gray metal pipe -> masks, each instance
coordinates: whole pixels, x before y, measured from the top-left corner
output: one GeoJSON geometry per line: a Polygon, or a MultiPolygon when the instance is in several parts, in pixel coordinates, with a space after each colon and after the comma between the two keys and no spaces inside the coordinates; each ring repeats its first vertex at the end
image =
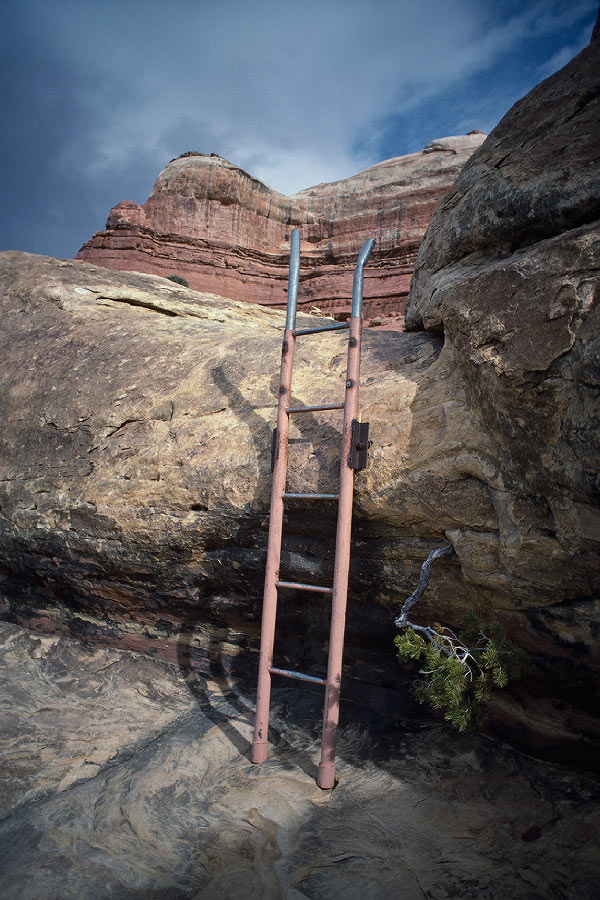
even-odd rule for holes
{"type": "Polygon", "coordinates": [[[354,276],[352,298],[352,307],[351,316],[360,318],[362,314],[363,288],[363,277],[364,267],[370,255],[375,243],[375,239],[367,239],[363,245],[357,261],[354,276]]]}
{"type": "Polygon", "coordinates": [[[291,233],[291,241],[289,266],[288,289],[286,320],[285,329],[293,331],[295,327],[299,280],[300,256],[300,231],[294,228],[291,233]]]}

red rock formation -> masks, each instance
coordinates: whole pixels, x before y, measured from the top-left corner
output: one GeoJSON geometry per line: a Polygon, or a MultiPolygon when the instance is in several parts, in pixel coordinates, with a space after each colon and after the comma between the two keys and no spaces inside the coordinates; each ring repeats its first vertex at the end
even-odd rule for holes
{"type": "Polygon", "coordinates": [[[290,227],[302,229],[302,261],[300,303],[307,309],[315,305],[330,314],[341,315],[349,310],[353,270],[358,250],[367,236],[377,239],[365,278],[365,316],[402,315],[418,248],[431,216],[441,197],[450,189],[460,169],[486,136],[477,131],[466,135],[434,140],[421,152],[386,160],[352,177],[312,187],[290,196],[282,195],[219,156],[190,152],[172,161],[159,175],[150,198],[141,206],[129,201],[121,202],[110,211],[105,230],[97,233],[78,251],[77,258],[118,270],[133,270],[166,276],[174,273],[185,277],[192,288],[240,300],[278,306],[285,305],[290,227]]]}

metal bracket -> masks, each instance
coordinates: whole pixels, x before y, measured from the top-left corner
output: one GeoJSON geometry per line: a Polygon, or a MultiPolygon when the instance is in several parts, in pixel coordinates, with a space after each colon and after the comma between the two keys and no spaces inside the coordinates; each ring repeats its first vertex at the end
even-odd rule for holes
{"type": "Polygon", "coordinates": [[[352,422],[351,442],[348,463],[349,467],[358,470],[366,469],[367,464],[367,454],[372,442],[368,440],[369,430],[369,422],[360,422],[355,419],[352,422]]]}
{"type": "Polygon", "coordinates": [[[271,452],[271,472],[275,471],[274,470],[277,441],[277,436],[278,430],[276,426],[272,431],[271,452]]]}

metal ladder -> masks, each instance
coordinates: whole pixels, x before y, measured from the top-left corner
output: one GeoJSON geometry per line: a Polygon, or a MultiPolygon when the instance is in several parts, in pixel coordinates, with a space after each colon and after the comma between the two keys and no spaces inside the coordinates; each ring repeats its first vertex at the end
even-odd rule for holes
{"type": "Polygon", "coordinates": [[[335,750],[338,724],[350,550],[354,470],[365,467],[368,442],[368,423],[358,423],[358,409],[362,316],[363,270],[375,243],[371,238],[365,242],[359,255],[354,274],[351,317],[349,322],[302,329],[295,328],[300,262],[300,233],[295,228],[291,234],[287,311],[282,351],[277,422],[273,444],[273,473],[267,557],[265,575],[255,730],[251,751],[251,761],[258,765],[267,759],[271,678],[273,674],[325,686],[321,755],[316,782],[323,789],[332,789],[335,783],[335,750]],[[338,500],[338,507],[333,584],[329,587],[279,580],[284,502],[293,498],[321,501],[338,500]],[[325,679],[272,666],[277,600],[279,590],[315,591],[332,597],[332,607],[327,675],[325,679]],[[289,416],[316,411],[344,409],[343,419],[339,494],[307,494],[286,492],[289,416]],[[342,329],[349,327],[348,356],[345,398],[342,404],[290,407],[292,369],[296,339],[301,336],[342,329]]]}

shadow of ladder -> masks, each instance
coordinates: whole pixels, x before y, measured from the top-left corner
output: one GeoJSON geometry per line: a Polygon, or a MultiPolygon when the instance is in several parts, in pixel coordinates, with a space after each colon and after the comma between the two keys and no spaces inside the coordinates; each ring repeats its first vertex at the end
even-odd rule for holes
{"type": "Polygon", "coordinates": [[[335,786],[335,754],[338,723],[350,553],[354,471],[365,466],[368,441],[368,423],[358,423],[358,408],[362,318],[363,272],[374,245],[374,239],[366,240],[359,255],[354,274],[351,318],[348,322],[303,329],[295,328],[300,264],[300,233],[294,228],[291,238],[286,324],[283,338],[278,410],[273,449],[273,473],[267,556],[265,574],[255,729],[251,750],[251,762],[259,764],[267,760],[271,676],[276,675],[323,685],[325,689],[321,754],[316,783],[324,790],[335,786]],[[333,582],[331,587],[279,580],[283,518],[285,501],[297,498],[312,501],[337,501],[338,505],[333,582]],[[278,593],[281,589],[316,592],[331,596],[332,604],[327,675],[325,679],[289,670],[276,668],[272,666],[278,593]],[[323,410],[343,410],[339,494],[312,493],[286,493],[289,417],[323,410]],[[344,402],[338,404],[290,407],[292,372],[296,338],[349,328],[346,384],[344,402]]]}

